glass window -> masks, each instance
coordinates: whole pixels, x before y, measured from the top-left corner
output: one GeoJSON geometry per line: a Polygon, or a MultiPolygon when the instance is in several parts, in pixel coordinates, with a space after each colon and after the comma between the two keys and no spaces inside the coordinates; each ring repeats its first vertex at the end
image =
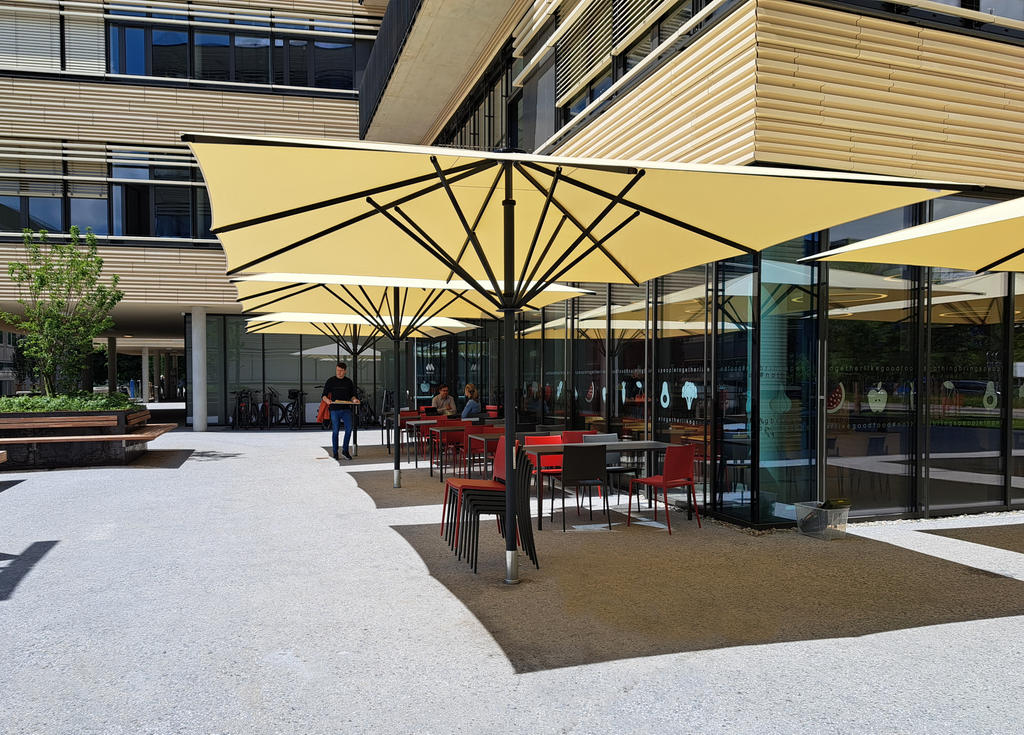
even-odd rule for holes
{"type": "Polygon", "coordinates": [[[190,167],[184,166],[152,166],[150,170],[151,179],[158,180],[190,181],[190,167]]]}
{"type": "Polygon", "coordinates": [[[650,416],[647,383],[647,368],[646,337],[649,325],[649,312],[647,300],[647,286],[616,285],[611,286],[611,329],[608,335],[611,392],[608,398],[610,431],[626,438],[643,439],[650,436],[650,416]]]}
{"type": "MultiPolygon", "coordinates": [[[[846,497],[852,502],[852,515],[898,514],[913,509],[912,483],[915,472],[916,444],[915,440],[917,305],[918,268],[895,265],[845,263],[828,264],[828,364],[823,391],[826,396],[826,497],[846,497]]],[[[910,209],[897,209],[836,227],[830,231],[830,247],[837,247],[913,225],[910,209]]]]}
{"type": "Polygon", "coordinates": [[[110,73],[119,74],[124,73],[121,51],[121,28],[116,25],[110,25],[108,33],[109,65],[110,73]]]}
{"type": "Polygon", "coordinates": [[[612,77],[610,70],[591,84],[590,100],[593,101],[610,88],[612,84],[612,77]]]}
{"type": "Polygon", "coordinates": [[[685,270],[659,279],[658,288],[654,384],[649,393],[656,420],[654,439],[671,443],[696,444],[698,460],[704,457],[707,438],[706,425],[708,415],[705,343],[709,312],[706,295],[706,271],[704,266],[685,270]]]}
{"type": "Polygon", "coordinates": [[[154,28],[152,32],[153,43],[152,54],[152,75],[161,77],[188,78],[188,34],[184,31],[154,28]]]}
{"type": "Polygon", "coordinates": [[[45,230],[49,232],[63,232],[62,199],[58,197],[28,197],[29,228],[35,230],[45,230]]]}
{"type": "Polygon", "coordinates": [[[272,64],[273,74],[272,83],[278,85],[282,85],[286,84],[287,72],[285,54],[285,40],[280,38],[276,38],[271,49],[272,64]]]}
{"type": "Polygon", "coordinates": [[[18,196],[0,196],[0,231],[17,232],[22,229],[20,208],[22,199],[18,196]]]}
{"type": "Polygon", "coordinates": [[[212,239],[213,235],[210,230],[212,225],[212,213],[208,193],[205,188],[195,188],[196,196],[196,214],[197,220],[196,233],[196,237],[202,239],[212,239]]]}
{"type": "Polygon", "coordinates": [[[107,204],[107,198],[70,198],[70,225],[77,226],[83,233],[90,228],[96,235],[109,235],[107,204]]]}
{"type": "Polygon", "coordinates": [[[234,47],[235,53],[235,81],[258,84],[269,84],[269,39],[265,37],[236,35],[234,47]]]}
{"type": "Polygon", "coordinates": [[[589,103],[589,90],[584,90],[568,104],[567,112],[570,119],[580,114],[586,107],[589,103]]]}
{"type": "Polygon", "coordinates": [[[342,89],[353,89],[353,50],[350,43],[337,43],[318,40],[314,42],[314,86],[323,88],[342,89]]]}
{"type": "Polygon", "coordinates": [[[659,24],[659,43],[666,41],[669,37],[685,24],[693,16],[692,4],[692,0],[685,0],[668,14],[659,24]]]}
{"type": "Polygon", "coordinates": [[[153,186],[153,193],[155,226],[154,233],[156,237],[181,237],[186,238],[191,236],[191,223],[189,187],[181,186],[153,186]]]}
{"type": "Polygon", "coordinates": [[[220,81],[230,81],[230,37],[226,34],[204,33],[195,33],[195,77],[201,79],[220,81]]]}
{"type": "Polygon", "coordinates": [[[146,75],[146,52],[145,29],[138,27],[125,27],[123,31],[125,40],[124,73],[131,75],[146,75]]]}
{"type": "Polygon", "coordinates": [[[605,380],[605,342],[607,307],[607,287],[602,283],[583,286],[597,291],[595,295],[585,295],[576,299],[577,317],[573,326],[574,396],[577,418],[576,427],[605,433],[607,429],[606,413],[607,387],[605,380]]]}
{"type": "Polygon", "coordinates": [[[309,55],[309,42],[302,39],[288,39],[288,69],[287,84],[294,86],[310,86],[309,75],[310,66],[309,55]]]}
{"type": "Polygon", "coordinates": [[[1018,20],[1024,20],[1024,3],[1020,0],[981,0],[979,8],[981,12],[987,13],[998,16],[1018,20]]]}
{"type": "Polygon", "coordinates": [[[114,165],[112,169],[112,178],[144,179],[143,180],[151,178],[148,165],[114,165]]]}
{"type": "Polygon", "coordinates": [[[114,234],[118,235],[151,236],[151,186],[144,184],[123,184],[114,186],[113,202],[114,214],[114,234]]]}
{"type": "MultiPolygon", "coordinates": [[[[519,418],[521,422],[533,424],[545,422],[545,416],[550,412],[541,377],[542,329],[542,312],[538,311],[522,312],[519,322],[520,335],[518,340],[520,393],[519,400],[519,418]]],[[[465,403],[465,398],[456,396],[456,400],[460,408],[465,403]]]]}
{"type": "MultiPolygon", "coordinates": [[[[627,50],[624,55],[624,71],[629,71],[639,64],[645,58],[649,55],[652,49],[652,34],[647,34],[627,50]]],[[[656,31],[654,35],[656,38],[656,31]]]]}

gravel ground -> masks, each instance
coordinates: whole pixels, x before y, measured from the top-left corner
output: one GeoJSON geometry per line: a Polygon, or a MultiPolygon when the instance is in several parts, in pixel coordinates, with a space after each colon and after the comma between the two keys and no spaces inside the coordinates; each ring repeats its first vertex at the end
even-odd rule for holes
{"type": "MultiPolygon", "coordinates": [[[[0,733],[487,733],[491,732],[728,733],[1019,733],[1024,712],[1024,612],[910,627],[894,619],[886,630],[850,637],[819,637],[638,656],[519,673],[502,644],[501,619],[479,618],[473,605],[431,574],[434,559],[407,540],[411,528],[436,523],[441,509],[435,505],[380,507],[355,485],[360,475],[325,457],[321,433],[170,433],[150,445],[154,451],[131,467],[0,474],[0,560],[0,733]]],[[[1024,556],[1004,549],[990,549],[1011,557],[973,557],[988,547],[917,531],[957,525],[865,524],[854,543],[891,542],[895,560],[906,558],[907,538],[928,537],[948,546],[929,557],[920,583],[944,589],[935,569],[952,576],[971,569],[982,578],[973,597],[993,595],[982,603],[1006,605],[1006,587],[1024,556]]],[[[708,597],[709,618],[757,617],[763,601],[735,595],[708,597]]],[[[580,620],[534,609],[534,636],[587,635],[580,620]]],[[[482,570],[475,583],[490,597],[505,595],[511,617],[537,584],[504,588],[482,570]]],[[[653,610],[624,597],[638,626],[658,627],[653,610]]],[[[770,542],[797,556],[809,539],[778,534],[770,542]]],[[[691,543],[696,532],[681,513],[672,538],[691,543]]],[[[781,553],[778,567],[761,573],[784,584],[790,575],[781,553]]],[[[683,570],[676,581],[652,577],[649,584],[677,586],[694,570],[683,570]]],[[[606,649],[616,650],[617,638],[602,629],[606,649]]],[[[697,579],[703,590],[730,582],[697,579]]],[[[738,534],[745,548],[762,540],[738,534]]],[[[1004,514],[1007,523],[1021,523],[1020,514],[1004,514]]]]}

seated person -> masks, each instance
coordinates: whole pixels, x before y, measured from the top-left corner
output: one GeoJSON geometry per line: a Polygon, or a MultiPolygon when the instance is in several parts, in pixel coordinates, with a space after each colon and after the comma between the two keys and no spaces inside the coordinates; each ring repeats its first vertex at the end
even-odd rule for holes
{"type": "Polygon", "coordinates": [[[438,413],[449,416],[454,415],[458,411],[454,399],[449,393],[449,387],[446,383],[439,386],[439,391],[438,395],[434,396],[432,400],[432,407],[437,409],[438,413]]]}
{"type": "Polygon", "coordinates": [[[482,409],[479,400],[478,392],[474,384],[468,383],[465,387],[465,394],[467,401],[461,415],[461,419],[473,418],[480,414],[482,409]]]}

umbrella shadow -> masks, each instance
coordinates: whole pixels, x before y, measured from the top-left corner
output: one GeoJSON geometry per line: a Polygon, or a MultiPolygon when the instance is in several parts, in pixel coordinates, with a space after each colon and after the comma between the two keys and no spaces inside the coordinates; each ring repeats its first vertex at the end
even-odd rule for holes
{"type": "Polygon", "coordinates": [[[236,452],[224,452],[213,450],[189,450],[190,452],[188,459],[201,462],[219,461],[241,457],[244,453],[236,452]]]}
{"type": "Polygon", "coordinates": [[[437,525],[395,526],[438,580],[471,611],[493,637],[518,673],[544,670],[638,657],[749,645],[852,637],[923,626],[1024,614],[1024,584],[1011,578],[976,573],[975,569],[857,536],[827,543],[789,532],[757,537],[706,520],[702,530],[687,522],[685,513],[672,513],[673,535],[653,525],[625,525],[623,516],[613,513],[611,532],[595,511],[595,522],[569,509],[569,533],[563,533],[556,513],[554,529],[534,533],[541,569],[522,561],[520,567],[522,584],[511,588],[500,583],[504,576],[504,542],[489,519],[481,521],[479,575],[457,559],[440,536],[437,525]]]}
{"type": "Polygon", "coordinates": [[[12,480],[0,481],[0,493],[17,485],[23,482],[24,480],[19,479],[17,480],[12,480]]]}
{"type": "Polygon", "coordinates": [[[10,599],[15,589],[29,572],[53,547],[57,545],[58,541],[38,541],[29,545],[21,554],[15,555],[0,553],[0,562],[8,562],[5,566],[0,567],[0,602],[10,599]]]}
{"type": "Polygon", "coordinates": [[[189,449],[150,449],[127,466],[134,468],[179,469],[196,451],[189,449]]]}

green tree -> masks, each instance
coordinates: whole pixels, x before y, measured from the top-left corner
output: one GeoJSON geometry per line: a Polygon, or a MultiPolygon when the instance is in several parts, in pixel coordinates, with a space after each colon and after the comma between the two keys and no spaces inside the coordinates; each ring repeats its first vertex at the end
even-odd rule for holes
{"type": "Polygon", "coordinates": [[[70,242],[48,242],[46,231],[24,230],[25,262],[9,263],[9,276],[19,289],[18,303],[23,307],[24,314],[0,314],[2,318],[26,333],[22,340],[25,355],[32,360],[46,395],[53,395],[61,390],[73,389],[92,350],[92,340],[114,324],[109,312],[124,296],[117,288],[119,277],[113,274],[108,285],[101,282],[103,260],[98,256],[95,235],[88,229],[82,248],[79,228],[70,227],[70,242]]]}

